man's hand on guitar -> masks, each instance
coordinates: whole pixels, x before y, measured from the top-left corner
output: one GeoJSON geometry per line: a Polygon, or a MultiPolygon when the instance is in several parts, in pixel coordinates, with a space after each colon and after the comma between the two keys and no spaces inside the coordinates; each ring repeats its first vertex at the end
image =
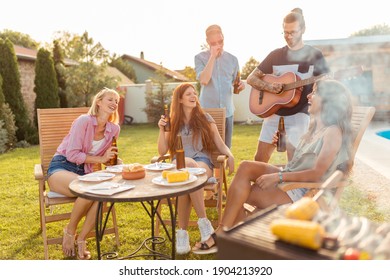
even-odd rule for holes
{"type": "Polygon", "coordinates": [[[283,84],[279,83],[267,83],[267,87],[266,91],[276,94],[281,94],[279,93],[283,92],[283,84]]]}

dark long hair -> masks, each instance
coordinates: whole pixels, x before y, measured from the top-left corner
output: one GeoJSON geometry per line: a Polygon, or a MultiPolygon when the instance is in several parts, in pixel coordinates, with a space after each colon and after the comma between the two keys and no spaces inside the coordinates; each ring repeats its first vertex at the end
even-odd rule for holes
{"type": "MultiPolygon", "coordinates": [[[[184,112],[182,104],[180,101],[184,94],[187,89],[191,87],[196,91],[195,87],[189,83],[183,83],[176,87],[173,93],[170,113],[171,123],[171,132],[168,140],[169,152],[173,158],[175,153],[176,139],[177,134],[179,133],[184,125],[184,112]]],[[[192,111],[190,118],[189,124],[189,128],[192,129],[193,135],[193,145],[196,146],[199,138],[199,134],[204,148],[208,153],[211,153],[213,146],[213,140],[211,128],[209,121],[207,119],[204,111],[201,107],[198,99],[196,102],[196,107],[192,111]]]]}
{"type": "MultiPolygon", "coordinates": [[[[351,94],[348,88],[341,83],[335,80],[320,80],[316,82],[316,95],[321,96],[321,111],[320,113],[323,124],[327,127],[334,125],[340,128],[342,135],[342,144],[341,149],[346,149],[348,153],[349,158],[351,157],[352,137],[352,126],[351,122],[352,112],[352,103],[351,94]]],[[[311,118],[311,120],[308,131],[303,137],[304,141],[310,139],[316,129],[317,124],[314,118],[311,118]]],[[[352,161],[350,159],[347,166],[343,166],[344,172],[349,172],[352,167],[352,161]]]]}

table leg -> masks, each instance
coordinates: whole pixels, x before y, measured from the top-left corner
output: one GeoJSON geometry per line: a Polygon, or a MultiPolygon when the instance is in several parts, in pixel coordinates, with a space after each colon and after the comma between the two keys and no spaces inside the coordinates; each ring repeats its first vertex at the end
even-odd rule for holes
{"type": "Polygon", "coordinates": [[[107,223],[109,216],[113,206],[114,206],[114,203],[110,203],[104,222],[103,222],[104,202],[98,202],[95,224],[96,245],[97,249],[98,259],[101,260],[101,254],[100,243],[104,235],[104,233],[107,223]]]}

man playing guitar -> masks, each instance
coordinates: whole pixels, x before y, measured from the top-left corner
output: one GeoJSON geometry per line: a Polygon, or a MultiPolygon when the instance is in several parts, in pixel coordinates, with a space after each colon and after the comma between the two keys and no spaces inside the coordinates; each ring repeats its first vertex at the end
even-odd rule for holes
{"type": "MultiPolygon", "coordinates": [[[[278,81],[277,77],[290,72],[294,73],[294,78],[298,79],[305,79],[323,74],[329,72],[329,69],[321,51],[313,47],[304,44],[302,37],[305,31],[305,21],[301,9],[296,8],[286,15],[283,21],[283,33],[287,45],[281,48],[276,49],[269,54],[254,70],[247,78],[247,83],[253,87],[253,90],[259,91],[255,103],[257,104],[251,104],[251,112],[261,117],[265,117],[263,123],[255,156],[256,161],[268,162],[273,151],[272,139],[274,134],[277,129],[280,116],[284,117],[285,125],[287,133],[287,155],[289,160],[291,159],[295,148],[301,137],[306,131],[309,125],[308,104],[307,96],[312,90],[312,83],[296,89],[293,89],[293,94],[292,103],[288,102],[281,108],[276,107],[275,112],[271,110],[266,110],[264,114],[258,114],[253,111],[253,106],[263,106],[267,101],[264,92],[274,96],[280,94],[281,97],[285,89],[283,80],[278,81]],[[268,78],[271,76],[275,77],[272,79],[268,78]]],[[[249,102],[253,103],[252,98],[249,102]]]]}

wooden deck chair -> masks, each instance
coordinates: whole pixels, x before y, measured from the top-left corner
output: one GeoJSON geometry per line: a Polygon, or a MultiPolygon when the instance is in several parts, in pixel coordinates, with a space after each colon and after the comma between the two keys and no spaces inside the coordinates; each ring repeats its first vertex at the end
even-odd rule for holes
{"type": "MultiPolygon", "coordinates": [[[[89,108],[85,107],[79,108],[66,108],[44,109],[37,109],[38,125],[41,163],[35,164],[34,171],[35,180],[38,180],[39,194],[40,220],[40,224],[44,246],[44,255],[45,259],[49,259],[49,245],[54,244],[62,244],[62,230],[61,236],[55,237],[48,237],[47,232],[47,224],[70,219],[71,210],[60,209],[63,208],[70,209],[65,207],[55,207],[64,204],[72,203],[77,199],[64,196],[55,192],[50,191],[46,178],[47,168],[57,148],[70,129],[71,125],[76,118],[82,114],[87,113],[89,108]],[[59,213],[53,213],[57,211],[59,213]]],[[[119,247],[119,238],[115,210],[113,207],[112,212],[113,226],[106,229],[105,234],[115,233],[116,243],[119,247]]],[[[89,237],[95,236],[94,231],[89,237]]]]}
{"type": "MultiPolygon", "coordinates": [[[[227,194],[227,184],[226,173],[225,169],[227,157],[226,155],[221,155],[217,148],[215,147],[212,153],[212,161],[214,165],[214,175],[217,183],[206,183],[204,188],[205,192],[205,208],[215,208],[217,211],[217,219],[210,219],[210,221],[215,228],[220,224],[222,217],[222,209],[225,202],[223,196],[227,194]]],[[[216,123],[217,127],[222,139],[225,140],[225,131],[226,113],[225,108],[205,108],[204,111],[212,116],[216,123]]],[[[151,161],[152,163],[160,161],[164,161],[169,160],[169,155],[153,157],[151,161]]],[[[155,230],[155,234],[157,237],[159,233],[160,223],[159,219],[156,219],[155,230]]],[[[190,220],[189,223],[190,226],[196,226],[198,221],[194,220],[190,220]]],[[[158,213],[161,214],[161,204],[165,204],[167,202],[163,201],[159,204],[158,213]]],[[[171,223],[170,219],[164,219],[164,224],[170,225],[171,223]]]]}
{"type": "MultiPolygon", "coordinates": [[[[353,137],[352,138],[352,151],[350,160],[353,165],[356,153],[364,133],[373,117],[375,112],[375,107],[366,107],[354,106],[351,120],[353,137]]],[[[322,189],[322,182],[285,182],[277,186],[284,191],[300,188],[306,188],[311,189],[304,196],[313,197],[322,189]]],[[[328,202],[327,210],[329,211],[337,206],[344,188],[344,187],[348,185],[348,178],[344,175],[342,179],[336,184],[330,184],[326,189],[333,188],[331,197],[328,202]]],[[[256,209],[250,205],[246,204],[245,203],[244,207],[248,212],[252,212],[256,209]]],[[[326,209],[325,200],[325,195],[321,195],[322,207],[326,209]]]]}

